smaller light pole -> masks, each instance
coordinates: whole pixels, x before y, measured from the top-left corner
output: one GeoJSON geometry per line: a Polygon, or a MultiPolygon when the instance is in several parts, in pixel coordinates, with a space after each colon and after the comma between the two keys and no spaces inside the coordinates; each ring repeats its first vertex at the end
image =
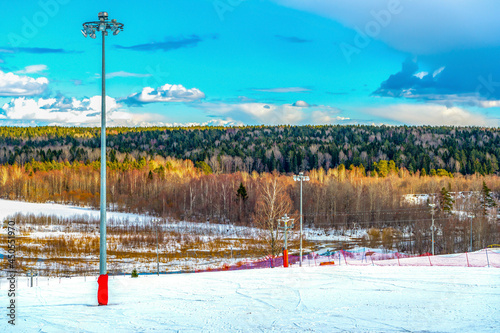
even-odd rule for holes
{"type": "Polygon", "coordinates": [[[434,209],[436,205],[437,204],[429,204],[429,205],[431,208],[432,223],[431,227],[432,235],[432,254],[434,257],[435,252],[434,247],[434,209]]]}
{"type": "Polygon", "coordinates": [[[300,172],[298,176],[296,175],[293,176],[294,181],[300,181],[300,235],[300,249],[299,266],[302,267],[303,245],[302,247],[303,229],[303,224],[302,203],[302,185],[303,181],[308,181],[311,179],[307,176],[303,176],[303,172],[300,172]]]}
{"type": "Polygon", "coordinates": [[[283,222],[284,238],[283,262],[284,266],[284,267],[288,267],[288,258],[287,239],[288,229],[293,229],[294,225],[293,223],[294,219],[289,218],[286,213],[281,219],[278,219],[278,227],[281,227],[281,222],[283,222]],[[291,225],[288,225],[289,222],[291,222],[291,225]]]}
{"type": "Polygon", "coordinates": [[[472,240],[473,242],[472,233],[472,227],[473,215],[471,215],[473,214],[469,215],[470,221],[470,245],[469,252],[472,252],[472,240]]]}
{"type": "Polygon", "coordinates": [[[159,220],[155,220],[156,229],[155,227],[156,233],[156,241],[157,245],[156,249],[157,259],[157,274],[159,277],[159,247],[158,232],[158,228],[159,220]]]}

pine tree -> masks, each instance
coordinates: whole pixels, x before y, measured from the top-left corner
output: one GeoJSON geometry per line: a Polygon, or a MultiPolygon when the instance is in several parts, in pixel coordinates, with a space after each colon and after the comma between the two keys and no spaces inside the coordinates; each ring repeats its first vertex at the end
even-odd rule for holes
{"type": "Polygon", "coordinates": [[[483,210],[483,213],[486,217],[488,208],[496,207],[496,203],[491,194],[491,190],[486,184],[484,180],[483,182],[483,186],[481,192],[481,206],[483,210]]]}
{"type": "Polygon", "coordinates": [[[444,187],[443,187],[440,192],[440,197],[439,199],[441,208],[445,214],[451,214],[453,207],[454,201],[450,194],[450,192],[444,187]]]}
{"type": "Polygon", "coordinates": [[[237,191],[237,197],[241,200],[245,201],[248,197],[246,189],[242,183],[240,183],[240,185],[237,191]]]}

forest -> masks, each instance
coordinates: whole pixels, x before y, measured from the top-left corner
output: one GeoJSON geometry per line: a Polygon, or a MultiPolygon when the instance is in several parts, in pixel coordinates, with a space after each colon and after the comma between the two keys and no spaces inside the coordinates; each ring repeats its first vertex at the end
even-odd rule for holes
{"type": "MultiPolygon", "coordinates": [[[[498,174],[498,158],[500,154],[499,130],[485,128],[337,126],[267,127],[232,128],[108,128],[107,170],[107,202],[109,210],[149,214],[160,217],[197,222],[207,221],[257,227],[269,231],[273,242],[277,219],[286,213],[295,218],[299,218],[300,198],[299,183],[293,180],[293,173],[304,172],[311,180],[303,183],[303,215],[305,226],[327,230],[370,230],[365,241],[381,241],[408,235],[416,239],[399,243],[400,250],[419,254],[429,248],[429,233],[432,217],[440,231],[437,236],[437,252],[450,253],[467,250],[469,235],[474,232],[476,248],[497,242],[500,233],[496,206],[500,197],[500,178],[498,174]],[[438,206],[433,216],[428,203],[434,203],[438,206]],[[469,226],[468,215],[474,218],[474,231],[469,226]]],[[[94,128],[38,127],[5,127],[0,129],[0,196],[7,199],[70,204],[98,207],[100,196],[100,131],[94,128]]],[[[278,252],[279,244],[275,243],[272,252],[278,252]]]]}
{"type": "MultiPolygon", "coordinates": [[[[471,127],[389,126],[366,126],[362,125],[342,126],[257,126],[235,127],[156,127],[136,128],[116,127],[107,129],[107,151],[109,162],[121,162],[127,159],[139,160],[143,157],[149,160],[156,157],[186,159],[203,168],[207,173],[262,172],[296,173],[321,168],[327,171],[342,164],[347,168],[353,166],[362,167],[368,172],[377,171],[377,163],[382,160],[393,161],[395,168],[404,168],[412,174],[418,171],[425,174],[441,169],[451,173],[488,175],[497,173],[499,169],[498,162],[500,158],[500,129],[471,127]]],[[[74,162],[89,163],[100,160],[100,129],[77,127],[0,127],[0,164],[23,165],[28,162],[74,162]]]]}
{"type": "MultiPolygon", "coordinates": [[[[428,203],[437,203],[437,209],[434,218],[439,229],[438,252],[451,253],[468,249],[469,219],[451,211],[458,211],[474,217],[474,226],[478,235],[475,246],[482,247],[497,242],[499,229],[496,207],[500,190],[500,177],[493,175],[463,175],[459,174],[423,175],[419,172],[412,174],[404,168],[390,169],[386,175],[373,174],[367,175],[362,167],[351,167],[347,169],[342,164],[327,171],[321,168],[308,171],[310,181],[303,183],[304,222],[306,226],[328,230],[347,230],[362,229],[393,230],[391,238],[403,232],[420,238],[408,243],[417,248],[399,249],[419,253],[428,249],[431,212],[428,203]],[[424,194],[428,197],[423,201],[414,201],[411,194],[424,194]]],[[[130,160],[122,162],[109,162],[107,181],[107,200],[109,210],[149,214],[187,221],[224,223],[276,230],[275,221],[285,213],[295,218],[299,217],[300,198],[299,183],[294,181],[291,175],[274,173],[240,172],[225,174],[207,173],[193,164],[190,160],[157,157],[153,159],[130,160]],[[278,203],[272,209],[267,203],[271,201],[278,203]],[[270,220],[274,225],[267,225],[270,220]]],[[[99,207],[100,163],[67,162],[31,162],[21,166],[16,164],[0,166],[0,192],[4,198],[37,202],[52,202],[99,207]]],[[[375,232],[370,235],[378,239],[383,235],[375,232]]],[[[391,165],[386,161],[379,161],[379,165],[391,165]]]]}

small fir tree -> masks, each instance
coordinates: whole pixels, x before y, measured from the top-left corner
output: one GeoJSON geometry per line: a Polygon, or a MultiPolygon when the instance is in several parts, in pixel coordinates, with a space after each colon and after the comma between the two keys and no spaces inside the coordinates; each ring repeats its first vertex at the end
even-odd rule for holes
{"type": "Polygon", "coordinates": [[[483,210],[483,213],[486,217],[488,208],[491,208],[496,207],[496,203],[494,199],[491,194],[491,190],[486,184],[484,180],[483,182],[483,186],[481,192],[481,206],[483,210]]]}
{"type": "Polygon", "coordinates": [[[440,192],[440,206],[443,211],[446,214],[451,214],[453,207],[454,201],[450,194],[450,192],[444,187],[443,187],[440,192]]]}
{"type": "Polygon", "coordinates": [[[248,197],[246,189],[242,183],[240,183],[240,185],[237,191],[237,197],[241,200],[245,201],[248,197]]]}

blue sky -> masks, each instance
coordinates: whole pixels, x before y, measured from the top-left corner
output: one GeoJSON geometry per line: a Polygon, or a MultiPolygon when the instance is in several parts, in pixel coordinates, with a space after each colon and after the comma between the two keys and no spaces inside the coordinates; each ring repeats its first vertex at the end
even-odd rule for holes
{"type": "Polygon", "coordinates": [[[98,126],[100,121],[101,36],[96,39],[84,38],[80,31],[83,22],[97,20],[97,12],[104,11],[124,24],[124,32],[106,37],[108,126],[130,126],[206,124],[210,125],[349,124],[500,126],[500,21],[496,17],[500,10],[500,2],[492,0],[467,1],[459,0],[370,0],[175,0],[125,1],[25,0],[2,3],[3,13],[9,13],[0,24],[0,125],[43,125],[98,126]]]}

